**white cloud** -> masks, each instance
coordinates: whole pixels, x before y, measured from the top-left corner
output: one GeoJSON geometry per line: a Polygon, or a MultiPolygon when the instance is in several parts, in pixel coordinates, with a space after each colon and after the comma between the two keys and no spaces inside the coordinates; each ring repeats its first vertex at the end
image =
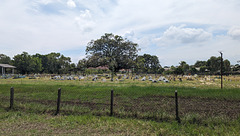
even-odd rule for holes
{"type": "Polygon", "coordinates": [[[89,10],[85,10],[80,12],[80,16],[83,18],[90,19],[92,18],[92,16],[89,10]]]}
{"type": "Polygon", "coordinates": [[[38,2],[46,5],[53,2],[53,0],[39,0],[38,2]]]}
{"type": "Polygon", "coordinates": [[[240,40],[240,26],[233,26],[228,32],[227,34],[234,39],[239,40],[240,40]]]}
{"type": "Polygon", "coordinates": [[[223,54],[224,59],[227,59],[231,61],[231,64],[236,64],[237,61],[240,57],[239,51],[240,49],[239,42],[238,40],[234,40],[230,37],[225,35],[226,36],[220,35],[222,36],[217,36],[206,43],[205,44],[201,44],[201,46],[195,46],[195,44],[200,44],[198,43],[187,44],[180,46],[175,46],[172,48],[164,46],[159,46],[159,47],[156,52],[157,56],[159,56],[161,64],[164,66],[167,65],[169,66],[174,65],[178,65],[178,61],[179,62],[183,60],[190,64],[194,64],[197,60],[206,60],[210,58],[212,56],[220,56],[219,51],[222,51],[224,55],[223,54]]]}
{"type": "Polygon", "coordinates": [[[164,32],[162,37],[156,39],[157,42],[168,44],[184,44],[195,43],[199,43],[207,41],[211,39],[212,38],[212,34],[203,30],[204,29],[198,28],[186,28],[182,26],[177,27],[175,26],[171,26],[164,32]]]}
{"type": "Polygon", "coordinates": [[[71,8],[75,8],[76,6],[75,2],[72,0],[68,0],[67,3],[67,5],[71,8]]]}
{"type": "Polygon", "coordinates": [[[75,22],[78,28],[83,32],[88,32],[92,31],[95,26],[95,22],[93,21],[92,16],[89,10],[83,10],[85,11],[81,11],[79,16],[75,17],[75,22]]]}
{"type": "Polygon", "coordinates": [[[132,30],[130,31],[126,31],[124,35],[123,36],[123,37],[128,39],[131,40],[132,39],[134,35],[134,31],[132,30]]]}

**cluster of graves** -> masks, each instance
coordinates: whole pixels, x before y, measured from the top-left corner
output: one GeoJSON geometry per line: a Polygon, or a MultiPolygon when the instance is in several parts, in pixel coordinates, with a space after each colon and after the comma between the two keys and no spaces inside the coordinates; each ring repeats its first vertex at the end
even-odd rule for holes
{"type": "MultiPolygon", "coordinates": [[[[64,76],[56,75],[58,76],[54,76],[49,79],[58,80],[76,80],[75,76],[64,76]]],[[[79,77],[79,79],[80,79],[80,78],[79,77]]]]}
{"type": "Polygon", "coordinates": [[[10,74],[3,74],[5,75],[1,75],[0,78],[1,79],[13,79],[23,78],[27,77],[24,75],[10,74]]]}
{"type": "Polygon", "coordinates": [[[132,80],[136,81],[134,80],[143,81],[150,81],[154,83],[160,82],[169,83],[170,81],[166,78],[163,76],[158,77],[160,78],[156,78],[156,75],[155,78],[152,78],[152,76],[143,76],[137,75],[133,77],[133,76],[131,77],[127,75],[117,75],[117,76],[113,78],[112,79],[110,75],[96,75],[80,76],[76,75],[66,76],[54,75],[56,76],[53,76],[49,79],[56,80],[77,80],[82,81],[80,80],[89,81],[104,81],[104,82],[108,80],[109,79],[111,81],[119,81],[132,80]]]}
{"type": "MultiPolygon", "coordinates": [[[[89,75],[85,76],[81,75],[51,75],[50,79],[55,80],[77,80],[82,81],[80,80],[89,81],[108,81],[106,80],[115,81],[120,81],[131,80],[146,81],[150,81],[154,83],[161,82],[168,83],[171,81],[178,81],[182,82],[184,80],[182,79],[189,81],[199,80],[202,81],[213,81],[213,83],[216,79],[220,79],[220,77],[218,76],[210,76],[186,75],[181,75],[175,76],[171,75],[163,76],[159,76],[143,75],[145,76],[138,75],[132,76],[120,74],[116,76],[113,78],[110,77],[112,76],[107,74],[105,75],[96,75],[92,74],[94,75],[89,75]]],[[[31,78],[33,79],[38,76],[35,75],[31,77],[29,77],[29,79],[31,78]]],[[[231,79],[228,79],[224,78],[225,81],[231,81],[231,79]]],[[[20,77],[21,79],[21,76],[20,77]]]]}
{"type": "MultiPolygon", "coordinates": [[[[176,81],[176,78],[178,78],[181,82],[183,77],[173,77],[169,75],[168,74],[167,78],[163,76],[158,76],[160,77],[154,76],[156,78],[154,78],[150,75],[140,76],[142,75],[137,75],[133,76],[125,75],[120,74],[116,76],[113,78],[110,77],[112,76],[107,74],[105,75],[89,75],[85,76],[79,75],[42,75],[38,74],[30,75],[19,75],[15,74],[15,75],[10,74],[8,75],[4,75],[0,77],[0,78],[5,79],[11,78],[16,79],[29,77],[27,78],[32,79],[36,79],[39,77],[50,76],[50,79],[53,80],[77,80],[82,81],[80,80],[89,81],[104,81],[104,82],[108,80],[115,81],[135,80],[142,81],[150,81],[154,83],[160,82],[169,83],[171,80],[176,81]]],[[[190,76],[189,78],[191,78],[190,76]]]]}
{"type": "Polygon", "coordinates": [[[170,83],[168,82],[170,81],[163,76],[161,76],[157,79],[153,79],[152,76],[148,76],[148,80],[145,75],[141,80],[142,81],[146,81],[146,80],[154,82],[152,83],[157,83],[158,81],[162,81],[166,83],[170,83]]]}
{"type": "Polygon", "coordinates": [[[1,76],[0,75],[0,79],[8,79],[13,78],[13,75],[11,74],[5,74],[1,76]]]}
{"type": "MultiPolygon", "coordinates": [[[[166,77],[161,75],[160,76],[152,75],[134,75],[119,74],[115,76],[112,78],[110,74],[94,75],[95,74],[83,76],[84,75],[60,75],[40,74],[24,75],[16,74],[7,74],[0,76],[0,79],[8,79],[12,78],[13,79],[25,78],[27,77],[29,79],[35,79],[43,77],[50,77],[51,80],[66,80],[93,81],[101,81],[106,82],[107,80],[114,81],[120,81],[131,80],[136,81],[134,80],[141,81],[149,81],[154,83],[161,82],[168,83],[172,81],[178,81],[182,82],[184,80],[182,79],[189,81],[199,80],[201,82],[208,81],[215,82],[216,79],[220,80],[220,76],[200,75],[201,76],[195,75],[180,75],[176,76],[172,75],[166,75],[166,77]]],[[[226,78],[224,78],[224,81],[229,81],[231,82],[233,80],[226,78]]]]}

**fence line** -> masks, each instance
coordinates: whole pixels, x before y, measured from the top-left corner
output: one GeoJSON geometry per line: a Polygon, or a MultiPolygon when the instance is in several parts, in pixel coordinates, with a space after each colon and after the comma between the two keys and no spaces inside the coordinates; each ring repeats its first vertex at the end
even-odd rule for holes
{"type": "MultiPolygon", "coordinates": [[[[82,92],[80,91],[73,94],[79,97],[69,97],[66,95],[61,96],[61,88],[58,89],[57,98],[55,100],[56,92],[49,97],[43,97],[40,99],[36,98],[36,96],[33,98],[26,98],[23,93],[16,91],[17,89],[11,86],[10,91],[10,96],[0,96],[0,103],[0,108],[4,108],[8,111],[10,109],[28,111],[33,111],[37,113],[48,113],[58,115],[60,112],[64,115],[77,114],[79,115],[88,114],[121,117],[130,117],[142,119],[148,119],[157,121],[170,120],[180,123],[182,122],[180,116],[185,117],[185,115],[192,115],[192,113],[197,113],[200,118],[204,118],[210,115],[214,117],[219,116],[225,116],[232,119],[238,119],[240,114],[240,106],[239,104],[240,100],[225,100],[209,98],[191,97],[178,96],[178,92],[179,91],[175,90],[175,95],[168,96],[154,95],[141,95],[137,98],[133,98],[129,95],[133,94],[120,91],[115,91],[112,89],[108,91],[103,91],[99,92],[99,97],[97,93],[92,93],[98,97],[90,97],[93,95],[80,94],[76,94],[82,92]],[[37,103],[36,106],[31,104],[28,103],[37,103]],[[10,98],[10,107],[8,107],[9,103],[10,98]],[[179,111],[179,103],[181,107],[179,111]],[[228,108],[225,106],[228,105],[228,108]],[[82,98],[84,98],[82,102],[82,98]],[[8,105],[5,107],[4,105],[8,105]]],[[[193,122],[196,121],[195,116],[189,116],[191,120],[193,117],[193,122]]],[[[50,95],[47,91],[40,95],[50,95]]],[[[65,90],[63,94],[66,94],[65,90]]]]}
{"type": "MultiPolygon", "coordinates": [[[[58,115],[60,113],[61,97],[61,88],[58,89],[57,100],[57,106],[56,110],[55,115],[58,115]]],[[[113,110],[114,108],[114,91],[115,90],[111,89],[110,102],[110,114],[108,115],[113,116],[114,114],[113,110]]],[[[177,89],[175,92],[175,100],[176,116],[176,121],[180,123],[178,104],[178,100],[177,89]]],[[[12,86],[10,89],[10,109],[13,109],[14,101],[14,89],[12,86]]],[[[123,107],[124,109],[124,104],[123,107]]],[[[81,104],[80,102],[79,104],[81,104]]],[[[97,104],[96,102],[95,104],[97,104]]]]}
{"type": "MultiPolygon", "coordinates": [[[[110,102],[110,116],[113,116],[114,114],[113,110],[114,108],[114,91],[115,90],[111,89],[110,102]]],[[[56,110],[55,115],[58,115],[60,112],[61,96],[61,88],[58,89],[57,106],[56,110]]],[[[176,116],[176,120],[180,123],[179,113],[178,108],[178,102],[177,89],[175,92],[175,100],[176,116]]],[[[10,109],[13,109],[14,101],[14,89],[12,86],[10,89],[10,109]]]]}

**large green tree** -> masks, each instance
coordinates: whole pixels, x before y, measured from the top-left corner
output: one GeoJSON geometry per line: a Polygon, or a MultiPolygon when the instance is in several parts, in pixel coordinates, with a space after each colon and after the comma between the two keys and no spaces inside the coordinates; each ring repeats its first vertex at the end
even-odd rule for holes
{"type": "Polygon", "coordinates": [[[52,52],[52,53],[46,55],[46,59],[44,56],[44,58],[46,62],[43,62],[43,64],[46,64],[44,68],[45,70],[45,72],[53,74],[64,74],[69,73],[70,70],[73,69],[73,65],[71,65],[71,59],[70,57],[66,57],[63,55],[62,55],[59,53],[52,52]]]}
{"type": "Polygon", "coordinates": [[[223,67],[225,72],[227,72],[231,71],[230,61],[226,59],[226,60],[223,61],[223,67]]]}
{"type": "Polygon", "coordinates": [[[92,63],[93,61],[95,66],[98,65],[98,66],[103,65],[108,65],[113,74],[123,68],[131,68],[134,64],[134,60],[136,59],[138,50],[138,44],[132,42],[117,35],[114,35],[110,33],[106,33],[105,35],[101,36],[101,38],[99,39],[90,41],[86,49],[86,55],[89,55],[88,60],[92,59],[92,63]]]}
{"type": "Polygon", "coordinates": [[[217,57],[213,56],[211,58],[207,60],[207,64],[208,68],[212,74],[216,74],[219,70],[220,72],[221,64],[221,57],[217,57]]]}
{"type": "Polygon", "coordinates": [[[22,52],[24,53],[16,55],[13,58],[13,62],[14,66],[16,66],[18,71],[22,74],[35,73],[40,73],[40,72],[42,69],[41,59],[37,57],[34,57],[30,55],[26,52],[22,52]]]}
{"type": "Polygon", "coordinates": [[[157,56],[148,54],[143,54],[145,55],[141,55],[137,57],[136,62],[136,72],[147,73],[151,73],[156,74],[160,69],[160,65],[159,60],[157,56]]]}
{"type": "Polygon", "coordinates": [[[59,74],[60,65],[59,64],[60,53],[57,53],[53,52],[51,53],[46,55],[47,57],[47,64],[46,71],[51,74],[59,74]]]}
{"type": "Polygon", "coordinates": [[[178,67],[174,69],[173,73],[177,75],[183,75],[184,73],[183,68],[180,66],[178,66],[178,67]]]}
{"type": "Polygon", "coordinates": [[[190,69],[190,67],[185,61],[181,61],[179,64],[181,65],[178,67],[181,67],[184,73],[184,74],[188,74],[190,69]]]}
{"type": "Polygon", "coordinates": [[[69,73],[70,70],[75,68],[75,65],[71,65],[71,58],[70,57],[66,57],[63,55],[61,55],[59,59],[59,64],[60,66],[59,73],[63,73],[64,74],[69,73]]]}
{"type": "MultiPolygon", "coordinates": [[[[197,61],[194,66],[196,67],[200,67],[200,71],[198,72],[203,73],[205,73],[207,69],[208,70],[210,71],[210,74],[215,74],[220,73],[221,65],[221,57],[217,57],[213,56],[211,57],[206,61],[197,61]]],[[[227,72],[231,71],[230,62],[230,61],[226,59],[227,60],[223,60],[223,72],[227,72]]]]}
{"type": "Polygon", "coordinates": [[[146,71],[144,66],[145,64],[145,58],[144,60],[143,56],[138,56],[136,60],[135,67],[135,72],[138,73],[145,73],[145,71],[146,71]]]}
{"type": "Polygon", "coordinates": [[[207,64],[207,62],[205,61],[198,61],[200,60],[196,61],[197,62],[193,65],[196,67],[200,67],[208,65],[207,64]]]}
{"type": "Polygon", "coordinates": [[[80,60],[79,60],[77,65],[77,69],[84,75],[85,75],[85,71],[87,67],[86,65],[88,64],[86,63],[87,61],[85,58],[80,60]]]}
{"type": "Polygon", "coordinates": [[[48,66],[48,62],[47,55],[44,55],[37,53],[36,54],[31,56],[41,59],[42,69],[40,73],[49,73],[47,69],[49,65],[48,66]]]}
{"type": "Polygon", "coordinates": [[[10,64],[11,62],[11,58],[8,56],[4,54],[0,54],[0,64],[10,64]]]}
{"type": "Polygon", "coordinates": [[[66,74],[72,72],[76,73],[76,68],[75,64],[71,64],[71,58],[69,57],[65,57],[65,56],[58,53],[53,52],[49,54],[45,55],[38,54],[38,53],[34,55],[30,55],[26,52],[21,53],[23,54],[19,54],[15,56],[14,55],[13,62],[15,66],[16,66],[18,71],[22,74],[35,73],[41,73],[60,74],[66,74]]]}

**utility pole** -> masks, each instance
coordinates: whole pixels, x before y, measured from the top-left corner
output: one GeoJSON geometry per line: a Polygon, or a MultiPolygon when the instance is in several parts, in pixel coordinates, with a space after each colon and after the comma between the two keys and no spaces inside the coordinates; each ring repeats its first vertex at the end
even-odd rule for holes
{"type": "Polygon", "coordinates": [[[223,87],[222,75],[223,73],[223,53],[221,51],[219,52],[221,55],[221,90],[223,87]]]}

